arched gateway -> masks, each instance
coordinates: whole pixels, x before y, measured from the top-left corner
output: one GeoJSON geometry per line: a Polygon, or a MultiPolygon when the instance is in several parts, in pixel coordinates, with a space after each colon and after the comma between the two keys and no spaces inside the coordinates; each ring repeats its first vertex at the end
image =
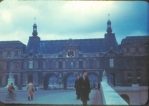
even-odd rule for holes
{"type": "Polygon", "coordinates": [[[44,89],[47,90],[49,89],[53,89],[57,88],[58,82],[58,76],[54,73],[48,73],[44,75],[43,84],[44,89]]]}

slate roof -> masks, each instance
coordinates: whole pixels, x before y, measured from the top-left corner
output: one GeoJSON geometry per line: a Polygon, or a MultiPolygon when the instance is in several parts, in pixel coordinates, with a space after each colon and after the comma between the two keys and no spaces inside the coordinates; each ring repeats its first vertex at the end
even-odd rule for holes
{"type": "MultiPolygon", "coordinates": [[[[102,51],[103,53],[104,49],[103,50],[104,46],[105,48],[104,39],[73,39],[73,40],[75,44],[75,45],[79,46],[79,51],[83,52],[84,53],[93,53],[100,52],[102,51]]],[[[54,54],[59,53],[61,52],[64,45],[67,45],[65,44],[69,41],[67,40],[49,40],[45,41],[40,41],[40,53],[43,54],[54,54]]]]}
{"type": "Polygon", "coordinates": [[[3,49],[8,48],[12,48],[16,49],[19,48],[23,48],[25,51],[26,45],[19,41],[0,41],[0,48],[3,49]]]}
{"type": "Polygon", "coordinates": [[[149,44],[149,36],[130,36],[125,38],[121,41],[121,45],[130,44],[136,43],[149,44]]]}

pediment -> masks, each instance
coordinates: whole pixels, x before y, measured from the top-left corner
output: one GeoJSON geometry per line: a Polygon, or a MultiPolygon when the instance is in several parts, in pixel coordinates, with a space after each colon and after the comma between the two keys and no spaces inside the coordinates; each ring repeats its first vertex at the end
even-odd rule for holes
{"type": "Polygon", "coordinates": [[[24,58],[38,58],[38,56],[31,51],[29,53],[24,56],[24,58]]]}
{"type": "Polygon", "coordinates": [[[104,54],[103,53],[103,57],[119,57],[120,55],[112,49],[110,50],[104,54]]]}

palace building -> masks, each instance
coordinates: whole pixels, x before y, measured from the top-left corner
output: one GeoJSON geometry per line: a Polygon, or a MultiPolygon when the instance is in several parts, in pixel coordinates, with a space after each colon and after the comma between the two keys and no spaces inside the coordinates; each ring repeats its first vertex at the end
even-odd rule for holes
{"type": "Polygon", "coordinates": [[[115,33],[112,32],[111,23],[110,19],[107,22],[107,29],[104,38],[88,39],[78,39],[56,40],[40,40],[40,37],[38,35],[36,22],[33,26],[32,36],[29,37],[28,44],[26,45],[19,41],[0,41],[0,56],[3,57],[0,61],[4,61],[5,63],[3,74],[0,78],[0,86],[4,88],[7,84],[7,80],[10,72],[12,73],[15,80],[15,84],[19,89],[23,89],[27,84],[29,80],[33,81],[33,84],[40,89],[68,89],[74,87],[74,82],[77,75],[81,75],[84,70],[88,71],[88,76],[90,80],[91,86],[92,88],[94,84],[97,86],[97,82],[102,80],[102,73],[105,69],[108,79],[108,83],[112,86],[130,86],[134,83],[138,83],[141,87],[147,85],[145,74],[147,70],[147,59],[149,47],[149,36],[128,36],[121,41],[121,44],[118,44],[116,38],[115,33]]]}

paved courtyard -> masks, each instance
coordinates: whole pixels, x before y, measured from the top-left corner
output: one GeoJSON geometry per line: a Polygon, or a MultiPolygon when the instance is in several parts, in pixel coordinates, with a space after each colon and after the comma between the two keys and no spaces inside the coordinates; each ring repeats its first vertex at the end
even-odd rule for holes
{"type": "MultiPolygon", "coordinates": [[[[25,91],[20,91],[16,92],[17,95],[16,100],[14,100],[6,101],[6,91],[5,93],[3,92],[0,93],[0,100],[2,103],[11,104],[9,103],[24,104],[53,104],[51,105],[62,104],[76,105],[80,105],[82,104],[81,100],[77,100],[76,97],[75,90],[39,90],[41,91],[36,91],[35,93],[34,100],[32,101],[28,101],[27,98],[27,92],[25,91]]],[[[89,97],[90,97],[90,101],[88,101],[88,104],[91,105],[100,105],[104,104],[102,102],[101,92],[97,90],[92,90],[89,97]]]]}

